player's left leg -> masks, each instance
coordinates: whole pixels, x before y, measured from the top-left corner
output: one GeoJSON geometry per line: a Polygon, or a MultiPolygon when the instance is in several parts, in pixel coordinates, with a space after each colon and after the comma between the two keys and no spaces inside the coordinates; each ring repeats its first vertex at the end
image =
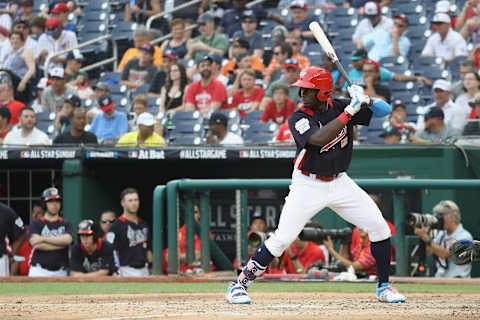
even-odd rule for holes
{"type": "Polygon", "coordinates": [[[335,180],[332,190],[334,190],[329,207],[342,217],[342,218],[364,230],[368,233],[371,243],[370,250],[376,262],[377,275],[378,279],[377,294],[377,298],[383,302],[405,302],[405,297],[399,293],[390,285],[389,278],[389,273],[391,257],[391,243],[390,241],[391,233],[389,228],[379,209],[369,195],[362,189],[350,178],[345,174],[343,174],[335,180]]]}

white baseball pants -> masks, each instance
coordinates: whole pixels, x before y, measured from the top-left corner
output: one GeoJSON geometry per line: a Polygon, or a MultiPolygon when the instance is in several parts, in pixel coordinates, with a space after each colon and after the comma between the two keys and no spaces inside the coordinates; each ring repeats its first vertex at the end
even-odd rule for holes
{"type": "Polygon", "coordinates": [[[7,254],[2,254],[4,255],[0,256],[0,277],[6,277],[10,276],[9,259],[7,254]]]}
{"type": "Polygon", "coordinates": [[[41,266],[37,264],[38,265],[31,265],[30,267],[28,276],[31,277],[65,277],[67,276],[67,272],[66,270],[62,268],[58,270],[50,270],[42,268],[41,266]]]}
{"type": "Polygon", "coordinates": [[[144,267],[139,269],[128,266],[120,266],[118,270],[119,275],[122,277],[144,277],[149,276],[149,271],[147,266],[144,267]]]}
{"type": "Polygon", "coordinates": [[[346,221],[353,224],[367,232],[371,241],[375,242],[385,240],[391,236],[390,230],[378,207],[366,192],[362,189],[345,173],[340,173],[334,180],[327,182],[308,176],[303,175],[300,170],[294,169],[289,193],[282,211],[277,229],[274,233],[265,243],[272,255],[279,257],[283,252],[296,238],[310,219],[317,213],[326,207],[330,208],[346,221]]]}

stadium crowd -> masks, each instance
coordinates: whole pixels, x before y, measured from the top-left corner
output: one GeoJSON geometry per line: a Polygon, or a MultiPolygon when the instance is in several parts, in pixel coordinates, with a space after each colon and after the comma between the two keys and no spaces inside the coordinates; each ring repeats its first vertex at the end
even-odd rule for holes
{"type": "Polygon", "coordinates": [[[87,144],[158,147],[183,144],[242,144],[293,143],[285,120],[302,104],[296,88],[288,86],[296,81],[302,69],[310,65],[319,65],[331,72],[334,80],[334,94],[347,96],[345,80],[316,42],[308,26],[311,21],[320,22],[330,38],[352,81],[363,86],[370,96],[381,98],[392,104],[393,112],[386,118],[373,118],[369,127],[357,127],[357,143],[447,143],[462,135],[479,135],[480,79],[477,69],[480,64],[478,29],[480,25],[480,0],[437,1],[429,0],[407,1],[331,1],[317,0],[269,1],[251,6],[247,0],[202,2],[171,12],[176,7],[189,1],[165,0],[110,1],[106,0],[85,2],[49,0],[0,1],[0,140],[4,147],[67,144],[74,145],[87,144]],[[78,48],[78,44],[110,34],[118,49],[119,63],[82,68],[112,57],[115,49],[105,40],[78,48]]]}

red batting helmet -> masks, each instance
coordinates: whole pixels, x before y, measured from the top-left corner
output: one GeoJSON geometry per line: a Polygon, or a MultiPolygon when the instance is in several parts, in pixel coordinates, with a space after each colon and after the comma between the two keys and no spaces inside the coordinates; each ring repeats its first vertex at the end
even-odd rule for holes
{"type": "Polygon", "coordinates": [[[41,200],[44,202],[49,202],[47,201],[58,199],[62,199],[62,197],[59,192],[57,188],[52,187],[45,189],[42,193],[41,200]]]}
{"type": "Polygon", "coordinates": [[[294,83],[290,86],[296,86],[302,88],[318,89],[319,91],[317,97],[319,101],[327,101],[332,94],[333,88],[333,79],[330,73],[326,69],[319,67],[312,66],[306,68],[300,72],[299,79],[294,83]]]}
{"type": "Polygon", "coordinates": [[[93,235],[96,240],[98,237],[98,228],[94,221],[90,219],[85,219],[87,220],[83,220],[79,223],[78,228],[77,235],[93,235]]]}

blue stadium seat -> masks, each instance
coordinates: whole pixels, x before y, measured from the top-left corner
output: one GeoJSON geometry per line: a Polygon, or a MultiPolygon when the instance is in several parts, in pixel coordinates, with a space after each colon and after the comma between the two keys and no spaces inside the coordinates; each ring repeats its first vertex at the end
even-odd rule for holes
{"type": "Polygon", "coordinates": [[[234,109],[227,109],[223,110],[219,110],[216,112],[219,112],[227,116],[228,120],[228,124],[229,128],[231,125],[239,125],[240,121],[240,116],[238,110],[234,109]]]}
{"type": "Polygon", "coordinates": [[[173,124],[177,124],[183,122],[194,124],[202,124],[203,122],[203,118],[202,114],[198,111],[183,111],[181,112],[177,112],[172,116],[171,120],[173,124]]]}
{"type": "Polygon", "coordinates": [[[204,131],[203,125],[202,123],[180,122],[174,122],[174,124],[171,131],[171,136],[190,135],[195,135],[201,137],[203,137],[204,131]]]}
{"type": "Polygon", "coordinates": [[[381,58],[379,62],[382,67],[386,68],[391,71],[399,74],[399,70],[402,70],[401,74],[407,70],[408,70],[409,63],[407,58],[402,56],[391,56],[389,57],[385,57],[381,58]],[[395,71],[392,70],[395,69],[395,71]]]}
{"type": "Polygon", "coordinates": [[[244,134],[243,137],[245,143],[250,143],[259,144],[272,142],[275,138],[278,129],[278,125],[274,123],[270,122],[267,123],[260,122],[256,123],[252,123],[244,134]]]}
{"type": "Polygon", "coordinates": [[[246,125],[250,125],[261,122],[261,118],[263,114],[263,111],[261,110],[256,110],[249,113],[248,112],[242,120],[241,118],[241,124],[246,125]]]}
{"type": "Polygon", "coordinates": [[[56,116],[55,112],[39,112],[35,114],[36,118],[36,122],[51,122],[55,120],[56,116]]]}
{"type": "Polygon", "coordinates": [[[169,140],[168,144],[171,145],[198,145],[203,144],[203,139],[200,137],[196,135],[179,135],[177,136],[173,136],[169,138],[169,140]]]}
{"type": "Polygon", "coordinates": [[[415,59],[412,64],[412,69],[416,71],[417,69],[422,68],[430,66],[440,67],[443,68],[444,66],[444,61],[441,57],[427,56],[422,56],[415,58],[415,59]]]}
{"type": "Polygon", "coordinates": [[[419,74],[430,79],[434,81],[438,79],[444,79],[448,80],[450,76],[450,73],[446,70],[441,68],[435,67],[429,67],[427,68],[420,69],[419,68],[418,73],[419,74]]]}
{"type": "Polygon", "coordinates": [[[462,62],[467,60],[469,58],[466,56],[460,56],[456,57],[448,63],[447,68],[449,71],[452,77],[452,80],[455,81],[460,79],[460,65],[462,62]]]}
{"type": "Polygon", "coordinates": [[[399,92],[416,90],[415,86],[416,84],[415,83],[411,81],[407,82],[399,81],[389,81],[387,85],[391,91],[393,96],[394,91],[395,92],[399,92]]]}
{"type": "Polygon", "coordinates": [[[131,111],[131,104],[130,100],[127,95],[119,94],[113,94],[113,92],[110,96],[113,101],[115,106],[115,110],[122,112],[127,113],[131,111]]]}

